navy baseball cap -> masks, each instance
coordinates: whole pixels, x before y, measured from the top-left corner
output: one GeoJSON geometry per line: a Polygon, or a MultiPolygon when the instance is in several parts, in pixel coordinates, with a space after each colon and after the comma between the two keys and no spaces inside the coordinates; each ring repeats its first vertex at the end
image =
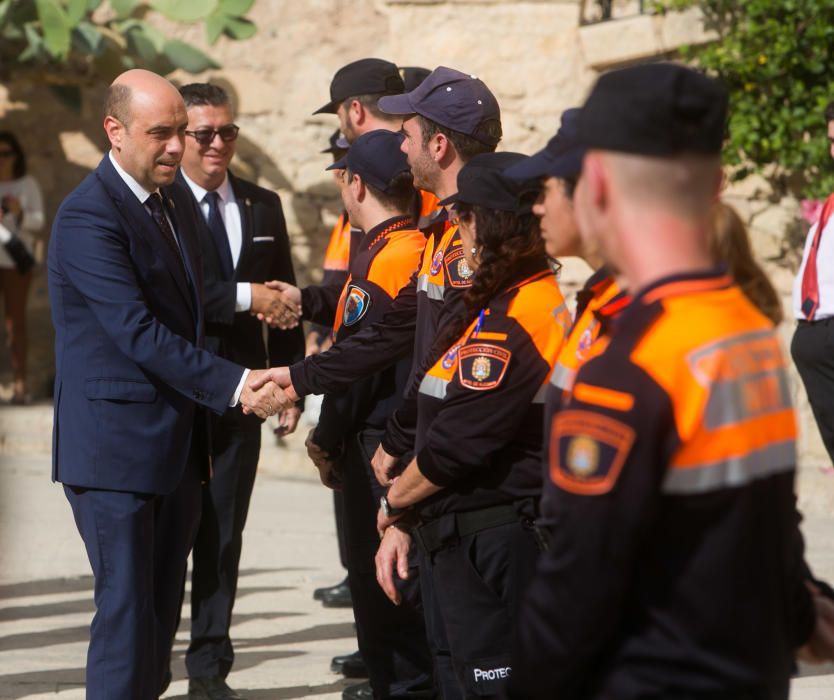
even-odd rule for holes
{"type": "Polygon", "coordinates": [[[555,136],[550,139],[545,148],[509,168],[504,175],[515,180],[524,180],[539,179],[547,177],[568,178],[577,178],[581,172],[585,149],[577,143],[577,129],[580,110],[576,108],[572,108],[565,111],[562,115],[560,127],[555,136]]]}
{"type": "Polygon", "coordinates": [[[393,92],[400,93],[404,91],[404,84],[398,68],[394,63],[376,58],[364,58],[346,65],[339,69],[334,76],[330,85],[330,101],[312,114],[327,113],[335,114],[340,104],[349,97],[393,92]]]}
{"type": "Polygon", "coordinates": [[[345,138],[337,128],[331,135],[328,140],[328,147],[320,151],[322,154],[326,153],[337,154],[348,150],[350,146],[349,142],[345,138]]]}
{"type": "Polygon", "coordinates": [[[496,98],[483,82],[475,76],[442,66],[433,71],[415,89],[405,94],[381,97],[378,104],[380,111],[394,115],[407,115],[418,114],[449,129],[472,137],[486,145],[495,146],[500,140],[500,109],[496,98]],[[496,139],[486,128],[490,122],[497,122],[499,135],[496,139]]]}
{"type": "Polygon", "coordinates": [[[630,67],[606,73],[598,79],[580,113],[577,132],[578,142],[587,148],[658,157],[665,157],[688,153],[711,155],[720,154],[726,131],[728,94],[720,83],[692,69],[674,63],[662,62],[630,67]]]}
{"type": "Polygon", "coordinates": [[[533,190],[529,181],[521,182],[507,178],[504,171],[525,161],[528,157],[520,153],[506,152],[491,152],[476,155],[469,160],[458,173],[457,180],[458,192],[441,201],[441,205],[460,203],[482,206],[486,208],[510,211],[520,211],[529,201],[522,196],[533,190]]]}
{"type": "Polygon", "coordinates": [[[364,182],[383,192],[387,192],[392,180],[401,173],[410,171],[406,156],[400,149],[404,137],[401,133],[384,130],[374,130],[358,137],[351,145],[346,155],[328,167],[327,170],[348,169],[351,173],[358,174],[364,182]]]}

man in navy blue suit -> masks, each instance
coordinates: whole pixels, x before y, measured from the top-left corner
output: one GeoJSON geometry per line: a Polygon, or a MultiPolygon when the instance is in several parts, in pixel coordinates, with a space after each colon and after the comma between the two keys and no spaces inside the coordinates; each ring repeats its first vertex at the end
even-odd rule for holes
{"type": "Polygon", "coordinates": [[[207,409],[219,414],[239,403],[262,418],[288,406],[285,395],[273,385],[265,392],[253,392],[248,385],[262,374],[217,357],[200,348],[204,336],[199,249],[194,237],[194,211],[181,187],[171,187],[182,155],[188,119],[182,97],[168,81],[149,71],[131,70],[119,76],[109,89],[103,124],[112,148],[99,165],[62,203],[53,226],[48,263],[49,290],[56,335],[56,373],[52,479],[62,482],[94,572],[96,609],[87,659],[87,700],[157,699],[169,682],[168,662],[179,609],[182,582],[199,515],[200,482],[210,476],[207,409]]]}

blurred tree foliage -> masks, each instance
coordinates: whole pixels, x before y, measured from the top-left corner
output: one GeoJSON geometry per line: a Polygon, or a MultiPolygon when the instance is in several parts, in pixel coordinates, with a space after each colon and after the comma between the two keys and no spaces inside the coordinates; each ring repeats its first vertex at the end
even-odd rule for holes
{"type": "Polygon", "coordinates": [[[214,44],[222,34],[234,40],[248,39],[256,33],[256,25],[245,17],[255,0],[108,0],[0,0],[0,80],[23,76],[47,84],[66,104],[79,109],[82,85],[109,81],[128,68],[143,67],[165,75],[179,68],[194,74],[219,65],[212,58],[188,43],[168,37],[145,20],[154,11],[170,20],[184,24],[204,23],[208,44],[214,44]]]}
{"type": "Polygon", "coordinates": [[[683,57],[698,64],[710,74],[720,78],[730,91],[729,139],[724,159],[731,167],[734,180],[754,172],[764,172],[779,191],[810,197],[825,196],[834,190],[834,166],[829,155],[823,109],[834,97],[834,0],[661,0],[655,4],[655,11],[679,10],[698,5],[704,14],[705,26],[718,34],[717,40],[709,44],[681,49],[683,57]]]}

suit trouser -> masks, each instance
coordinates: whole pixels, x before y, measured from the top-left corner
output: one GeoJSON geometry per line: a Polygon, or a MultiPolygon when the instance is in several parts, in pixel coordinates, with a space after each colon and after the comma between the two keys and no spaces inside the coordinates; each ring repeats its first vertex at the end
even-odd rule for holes
{"type": "Polygon", "coordinates": [[[181,481],[171,494],[159,495],[89,489],[65,485],[64,489],[88,554],[95,580],[94,594],[96,610],[91,627],[86,676],[86,700],[148,700],[157,698],[169,667],[171,647],[176,630],[187,558],[196,530],[200,504],[200,483],[196,466],[190,458],[181,481]]]}
{"type": "Polygon", "coordinates": [[[393,604],[383,592],[376,579],[375,555],[379,545],[376,523],[379,499],[385,491],[376,480],[368,458],[378,446],[383,431],[364,431],[348,442],[343,461],[343,490],[345,502],[345,532],[347,545],[348,571],[360,653],[368,668],[370,681],[377,698],[406,697],[413,694],[430,693],[432,673],[431,656],[428,648],[420,601],[419,582],[416,568],[412,565],[409,579],[400,583],[402,602],[399,606],[393,604]]]}
{"type": "Polygon", "coordinates": [[[804,385],[819,430],[830,459],[834,464],[834,317],[810,323],[799,321],[793,337],[791,347],[791,353],[804,385]]]}
{"type": "Polygon", "coordinates": [[[202,489],[202,514],[192,554],[191,620],[191,641],[185,658],[189,677],[227,676],[233,664],[234,652],[229,633],[238,580],[239,564],[242,546],[242,537],[255,480],[261,444],[261,421],[253,416],[244,416],[236,409],[222,416],[211,416],[213,477],[202,489]]]}
{"type": "Polygon", "coordinates": [[[344,525],[344,512],[345,508],[344,501],[344,497],[342,491],[334,490],[333,494],[334,500],[334,513],[340,563],[347,570],[347,543],[345,538],[344,525]]]}

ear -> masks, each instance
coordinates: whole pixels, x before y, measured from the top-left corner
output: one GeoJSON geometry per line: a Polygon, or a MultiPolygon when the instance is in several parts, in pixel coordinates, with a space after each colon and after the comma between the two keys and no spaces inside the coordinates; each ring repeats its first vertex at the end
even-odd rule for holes
{"type": "Polygon", "coordinates": [[[583,162],[582,177],[585,181],[585,185],[589,195],[588,199],[597,211],[603,211],[609,206],[609,189],[608,176],[606,171],[604,162],[600,154],[595,153],[591,153],[586,155],[583,162]]]}
{"type": "Polygon", "coordinates": [[[427,149],[432,158],[437,162],[444,160],[449,155],[453,154],[454,148],[453,146],[445,134],[438,132],[431,137],[427,149]]]}
{"type": "Polygon", "coordinates": [[[353,123],[360,125],[364,123],[367,115],[364,107],[361,102],[357,100],[352,100],[348,110],[352,118],[353,123]]]}
{"type": "Polygon", "coordinates": [[[353,177],[348,186],[351,188],[353,197],[357,202],[361,202],[364,200],[366,193],[366,188],[362,179],[358,174],[353,174],[353,177]]]}
{"type": "Polygon", "coordinates": [[[109,115],[105,117],[103,126],[109,140],[113,149],[117,150],[121,149],[123,137],[125,129],[124,125],[119,120],[112,116],[109,115]]]}

